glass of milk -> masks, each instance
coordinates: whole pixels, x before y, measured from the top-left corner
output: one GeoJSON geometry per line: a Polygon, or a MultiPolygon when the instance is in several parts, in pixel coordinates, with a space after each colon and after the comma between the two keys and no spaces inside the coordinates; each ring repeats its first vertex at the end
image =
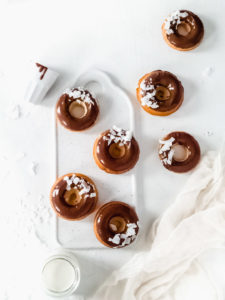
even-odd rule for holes
{"type": "Polygon", "coordinates": [[[80,282],[80,268],[77,260],[75,256],[70,252],[63,250],[58,250],[55,254],[51,256],[45,261],[43,266],[41,275],[42,283],[44,290],[48,295],[56,297],[60,297],[72,295],[78,287],[80,282]]]}

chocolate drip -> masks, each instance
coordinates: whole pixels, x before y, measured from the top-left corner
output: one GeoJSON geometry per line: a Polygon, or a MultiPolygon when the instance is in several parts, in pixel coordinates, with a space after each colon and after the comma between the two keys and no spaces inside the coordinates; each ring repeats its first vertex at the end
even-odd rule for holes
{"type": "Polygon", "coordinates": [[[36,65],[39,69],[39,72],[42,73],[40,77],[40,79],[41,81],[44,77],[48,69],[48,68],[38,63],[36,63],[36,65]]]}

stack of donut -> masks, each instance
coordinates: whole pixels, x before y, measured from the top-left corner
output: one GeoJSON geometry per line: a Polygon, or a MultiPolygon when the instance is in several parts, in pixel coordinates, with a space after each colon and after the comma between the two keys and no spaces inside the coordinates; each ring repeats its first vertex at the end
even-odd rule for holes
{"type": "MultiPolygon", "coordinates": [[[[98,198],[98,190],[92,179],[85,175],[78,173],[69,173],[57,179],[50,192],[50,200],[53,209],[58,216],[67,220],[74,221],[81,220],[95,211],[98,198]]],[[[141,77],[136,92],[138,100],[141,106],[147,113],[158,116],[167,116],[177,111],[184,101],[184,89],[180,80],[173,74],[167,71],[155,70],[141,77]]],[[[134,168],[139,158],[139,147],[138,143],[130,131],[115,126],[104,131],[96,138],[93,149],[93,156],[97,166],[107,173],[116,174],[122,174],[134,168]]],[[[94,231],[97,239],[104,245],[111,248],[121,248],[129,245],[135,240],[139,230],[139,220],[134,208],[126,203],[119,201],[107,202],[97,210],[94,221],[94,231]]],[[[83,131],[94,125],[99,113],[99,106],[97,101],[89,91],[79,87],[65,91],[56,104],[56,115],[59,122],[67,129],[73,131],[83,131]]],[[[171,171],[179,173],[188,172],[196,166],[200,159],[200,146],[193,136],[185,132],[178,131],[169,133],[163,138],[159,140],[159,157],[164,167],[171,171]]],[[[168,45],[177,50],[184,51],[192,50],[200,44],[204,34],[204,27],[198,16],[187,10],[178,10],[166,18],[162,26],[163,36],[168,45]]]]}

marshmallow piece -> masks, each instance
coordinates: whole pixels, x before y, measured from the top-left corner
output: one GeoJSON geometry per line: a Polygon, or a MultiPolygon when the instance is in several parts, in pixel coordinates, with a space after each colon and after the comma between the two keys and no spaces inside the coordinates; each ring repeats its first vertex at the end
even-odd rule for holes
{"type": "Polygon", "coordinates": [[[36,62],[35,67],[32,71],[33,71],[32,75],[33,77],[29,84],[25,93],[25,100],[34,104],[40,104],[43,99],[49,90],[55,82],[59,75],[58,73],[36,62]]]}

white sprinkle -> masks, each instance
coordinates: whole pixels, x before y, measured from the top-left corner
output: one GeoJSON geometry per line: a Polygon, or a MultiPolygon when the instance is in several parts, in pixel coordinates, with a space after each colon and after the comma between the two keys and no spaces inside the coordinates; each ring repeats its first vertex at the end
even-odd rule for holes
{"type": "Polygon", "coordinates": [[[174,88],[171,84],[171,82],[168,87],[169,90],[174,90],[174,88]]]}
{"type": "Polygon", "coordinates": [[[163,160],[164,164],[172,165],[170,164],[172,164],[173,154],[174,156],[174,151],[175,150],[171,149],[168,154],[168,157],[163,159],[162,162],[163,160]]]}
{"type": "Polygon", "coordinates": [[[72,178],[72,180],[75,186],[76,185],[79,183],[80,179],[76,176],[72,178]]]}
{"type": "Polygon", "coordinates": [[[175,140],[175,138],[173,137],[169,138],[171,139],[165,140],[159,140],[159,143],[162,145],[164,145],[160,148],[159,153],[159,154],[163,154],[162,153],[170,150],[172,145],[175,140]]]}
{"type": "Polygon", "coordinates": [[[174,32],[172,28],[171,29],[171,25],[175,25],[175,29],[177,30],[177,24],[178,26],[181,22],[181,18],[185,18],[189,15],[188,14],[187,12],[183,12],[183,13],[179,10],[178,10],[174,12],[168,17],[167,17],[164,23],[164,27],[167,34],[168,35],[173,34],[174,32]]]}
{"type": "Polygon", "coordinates": [[[14,120],[16,120],[20,118],[21,116],[21,109],[20,105],[16,105],[14,106],[13,106],[9,109],[7,113],[8,117],[14,120]]]}
{"type": "Polygon", "coordinates": [[[112,141],[115,143],[119,143],[123,145],[131,141],[132,137],[132,132],[127,130],[122,129],[114,125],[112,129],[110,129],[109,133],[107,135],[103,136],[103,140],[104,140],[108,141],[108,145],[109,145],[113,142],[112,141]]]}
{"type": "Polygon", "coordinates": [[[122,246],[129,245],[130,244],[132,239],[128,237],[126,237],[123,242],[122,245],[122,246]]]}
{"type": "Polygon", "coordinates": [[[80,192],[79,193],[80,195],[87,194],[89,193],[91,188],[90,187],[85,181],[84,182],[83,181],[81,185],[82,187],[82,188],[80,192]]]}
{"type": "Polygon", "coordinates": [[[79,87],[80,88],[72,89],[65,89],[67,90],[63,93],[66,94],[71,98],[75,99],[76,101],[80,103],[82,101],[89,104],[93,104],[94,106],[94,102],[91,99],[91,94],[86,92],[85,91],[84,89],[79,87]]]}
{"type": "Polygon", "coordinates": [[[122,244],[119,246],[123,246],[128,245],[136,238],[136,230],[135,230],[138,226],[138,225],[134,223],[130,223],[128,224],[127,225],[127,229],[125,233],[119,233],[115,234],[113,238],[108,238],[108,241],[110,241],[115,244],[118,245],[120,244],[121,240],[123,240],[122,244]]]}
{"type": "Polygon", "coordinates": [[[137,229],[137,225],[132,223],[128,224],[127,223],[127,228],[128,226],[126,234],[129,238],[129,236],[134,236],[136,234],[135,229],[136,227],[137,229]]]}
{"type": "Polygon", "coordinates": [[[213,131],[207,131],[207,136],[212,136],[214,134],[213,131]]]}
{"type": "MultiPolygon", "coordinates": [[[[154,85],[150,84],[146,84],[146,80],[143,80],[140,85],[140,87],[143,91],[154,90],[154,85]]],[[[150,82],[152,80],[150,77],[150,82]]]]}
{"type": "Polygon", "coordinates": [[[114,133],[117,132],[119,133],[122,132],[122,129],[118,127],[115,125],[114,124],[113,128],[112,132],[114,133]],[[116,131],[114,132],[113,132],[114,129],[116,131]]]}
{"type": "Polygon", "coordinates": [[[174,154],[174,150],[172,149],[171,148],[175,139],[174,137],[169,138],[171,139],[165,140],[160,140],[159,142],[162,146],[159,151],[159,154],[163,155],[164,159],[163,157],[162,161],[165,164],[171,165],[172,163],[173,156],[174,154]]]}
{"type": "MultiPolygon", "coordinates": [[[[155,100],[156,91],[155,86],[152,84],[148,84],[147,85],[146,80],[143,80],[140,85],[141,91],[141,96],[142,94],[141,101],[142,106],[146,106],[150,107],[154,109],[158,108],[159,106],[156,99],[155,100]],[[147,92],[145,96],[142,96],[146,93],[144,92],[147,92]]],[[[150,77],[150,83],[152,79],[150,77]]]]}
{"type": "Polygon", "coordinates": [[[214,67],[210,66],[206,68],[205,68],[202,73],[203,76],[206,77],[211,77],[215,70],[214,71],[214,67]]]}
{"type": "Polygon", "coordinates": [[[66,183],[67,183],[66,190],[71,190],[71,188],[76,189],[78,189],[81,196],[84,195],[85,200],[86,199],[88,195],[90,197],[95,197],[96,195],[96,193],[91,193],[90,192],[91,190],[91,186],[94,190],[94,186],[82,178],[79,177],[74,174],[70,177],[66,176],[63,178],[66,183]],[[72,183],[75,186],[71,187],[72,183]],[[88,194],[90,193],[90,195],[88,194]]]}
{"type": "Polygon", "coordinates": [[[65,176],[64,179],[66,181],[67,185],[66,189],[67,191],[71,190],[71,184],[74,182],[67,176],[65,176]]]}
{"type": "Polygon", "coordinates": [[[121,244],[120,243],[120,234],[116,234],[116,236],[115,234],[113,238],[110,238],[107,240],[117,245],[121,244]]]}
{"type": "Polygon", "coordinates": [[[38,163],[34,162],[31,163],[31,168],[30,168],[33,175],[36,175],[37,173],[38,163]]]}
{"type": "Polygon", "coordinates": [[[172,159],[175,151],[172,149],[171,149],[168,154],[168,160],[170,163],[171,164],[172,163],[172,159]]]}

